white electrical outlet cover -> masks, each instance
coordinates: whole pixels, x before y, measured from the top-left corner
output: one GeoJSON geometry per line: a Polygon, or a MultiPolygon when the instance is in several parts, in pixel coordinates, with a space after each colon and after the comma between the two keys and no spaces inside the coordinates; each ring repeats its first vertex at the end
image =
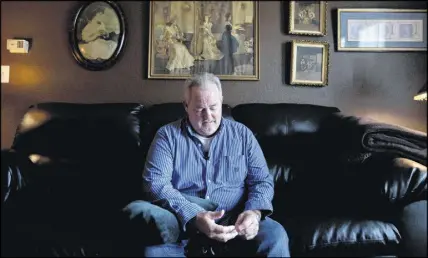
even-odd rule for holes
{"type": "Polygon", "coordinates": [[[9,83],[9,76],[10,70],[10,66],[3,66],[2,64],[1,69],[1,83],[9,83]]]}

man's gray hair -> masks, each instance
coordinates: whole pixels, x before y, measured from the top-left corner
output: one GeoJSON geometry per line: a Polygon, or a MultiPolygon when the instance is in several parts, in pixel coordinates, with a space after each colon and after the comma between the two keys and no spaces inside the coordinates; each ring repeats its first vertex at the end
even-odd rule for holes
{"type": "Polygon", "coordinates": [[[189,79],[185,81],[184,86],[184,101],[186,101],[187,102],[189,98],[189,94],[192,87],[199,87],[203,89],[206,89],[210,87],[210,84],[214,84],[217,88],[221,96],[222,96],[222,89],[220,79],[215,75],[211,73],[199,73],[201,74],[196,74],[194,75],[189,79]]]}

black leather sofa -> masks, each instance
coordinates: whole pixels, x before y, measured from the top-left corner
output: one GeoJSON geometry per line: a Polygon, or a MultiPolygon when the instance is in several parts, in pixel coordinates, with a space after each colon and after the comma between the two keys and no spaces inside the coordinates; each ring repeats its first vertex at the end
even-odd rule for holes
{"type": "MultiPolygon", "coordinates": [[[[185,113],[180,103],[166,103],[146,107],[137,103],[78,104],[67,103],[42,103],[30,107],[18,126],[12,148],[2,150],[2,207],[1,250],[3,256],[140,256],[145,245],[161,243],[161,237],[149,230],[137,230],[123,218],[122,208],[130,202],[144,198],[141,186],[141,176],[147,150],[156,131],[160,126],[182,117],[185,113]]],[[[292,256],[427,256],[427,180],[426,165],[389,153],[377,153],[355,158],[343,143],[343,139],[359,136],[345,133],[337,138],[325,133],[326,128],[335,128],[333,124],[325,125],[327,118],[338,112],[338,108],[299,104],[241,104],[233,108],[224,104],[222,116],[244,123],[253,131],[262,148],[275,181],[274,212],[272,217],[283,224],[289,235],[292,256]]]]}

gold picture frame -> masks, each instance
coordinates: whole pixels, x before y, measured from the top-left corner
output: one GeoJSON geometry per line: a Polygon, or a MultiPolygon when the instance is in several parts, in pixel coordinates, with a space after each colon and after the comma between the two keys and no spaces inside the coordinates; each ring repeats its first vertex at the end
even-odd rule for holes
{"type": "Polygon", "coordinates": [[[301,35],[316,36],[327,36],[326,22],[327,23],[327,1],[290,1],[289,6],[289,34],[301,35]]]}
{"type": "Polygon", "coordinates": [[[376,52],[389,51],[427,51],[427,18],[427,9],[393,9],[371,8],[339,8],[337,11],[337,51],[362,51],[367,52],[372,51],[376,52]]]}
{"type": "Polygon", "coordinates": [[[149,41],[148,66],[148,79],[187,79],[193,74],[201,72],[209,72],[213,73],[223,80],[252,80],[256,81],[260,79],[259,62],[259,8],[258,1],[150,1],[149,41]]]}
{"type": "Polygon", "coordinates": [[[329,55],[329,43],[325,42],[302,40],[293,40],[291,47],[290,83],[292,85],[322,86],[328,85],[329,55]]]}

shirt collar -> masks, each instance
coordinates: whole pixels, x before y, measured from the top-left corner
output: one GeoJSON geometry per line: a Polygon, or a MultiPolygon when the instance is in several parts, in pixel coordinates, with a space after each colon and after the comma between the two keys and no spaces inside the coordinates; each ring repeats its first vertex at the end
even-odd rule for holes
{"type": "MultiPolygon", "coordinates": [[[[189,120],[187,115],[186,117],[182,119],[182,126],[185,131],[191,136],[196,137],[197,134],[191,125],[189,120]]],[[[224,126],[224,118],[222,117],[221,116],[221,120],[219,128],[217,130],[212,136],[213,137],[219,134],[222,130],[224,126]]]]}

